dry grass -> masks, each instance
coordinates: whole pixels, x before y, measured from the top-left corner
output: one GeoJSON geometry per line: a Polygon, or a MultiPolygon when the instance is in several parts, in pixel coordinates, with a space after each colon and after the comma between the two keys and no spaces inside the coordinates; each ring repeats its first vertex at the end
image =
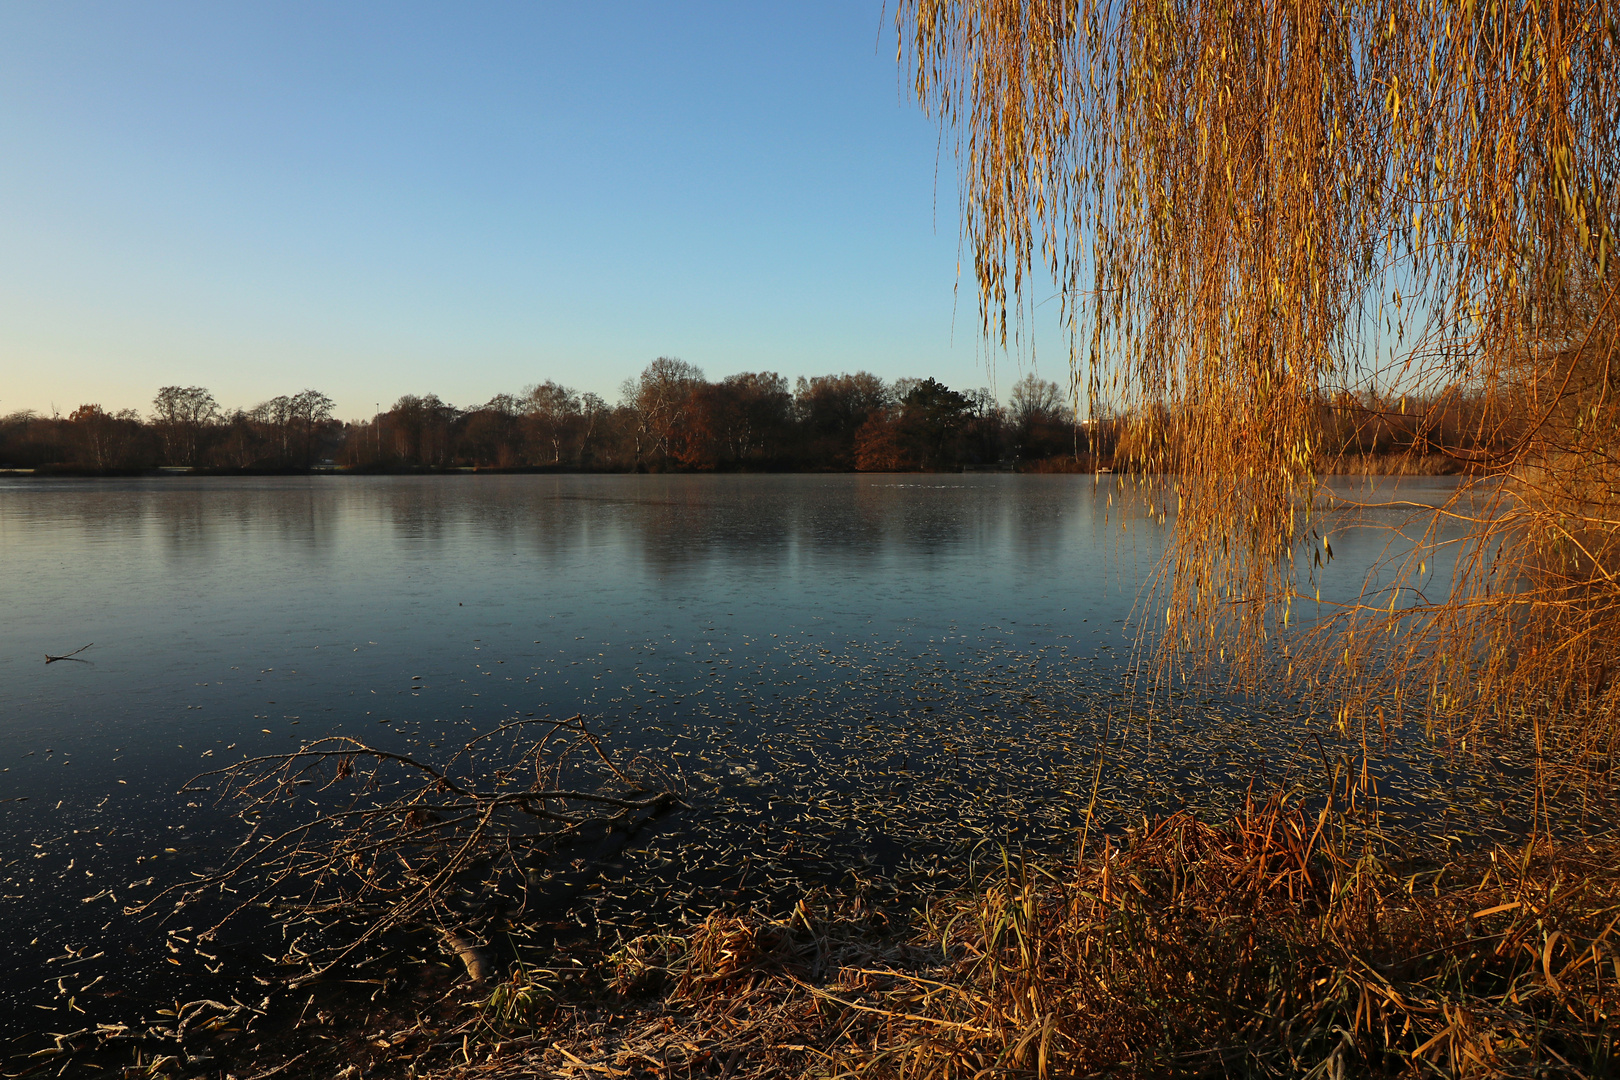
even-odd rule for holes
{"type": "Polygon", "coordinates": [[[1315,468],[1319,475],[1416,476],[1454,475],[1468,471],[1467,462],[1448,454],[1360,453],[1347,453],[1339,456],[1318,458],[1315,468]]]}
{"type": "Polygon", "coordinates": [[[751,913],[715,912],[683,934],[640,937],[598,955],[595,964],[544,972],[517,970],[482,1003],[478,1016],[462,1029],[468,1040],[454,1062],[415,1075],[442,1080],[576,1074],[682,1077],[713,1076],[802,1076],[825,1072],[829,1046],[837,1042],[842,1012],[853,1011],[858,1020],[869,1014],[827,1006],[823,986],[844,987],[859,970],[874,963],[907,967],[925,964],[924,952],[886,933],[886,919],[857,900],[822,897],[804,899],[788,917],[774,920],[751,913]]]}
{"type": "Polygon", "coordinates": [[[930,922],[954,960],[935,973],[948,990],[919,994],[895,1008],[928,1017],[878,1053],[849,1057],[848,1072],[864,1075],[975,1076],[984,1071],[1068,1075],[1116,1070],[1131,1074],[1218,1073],[1343,1075],[1344,1070],[1477,1076],[1531,1075],[1564,1068],[1604,1076],[1612,1065],[1617,984],[1614,926],[1620,893],[1613,862],[1533,848],[1407,874],[1391,873],[1370,856],[1352,861],[1325,813],[1314,821],[1297,807],[1273,800],[1216,829],[1180,813],[1153,825],[1123,853],[1108,851],[1075,874],[1010,864],[981,893],[931,912],[930,922]]]}
{"type": "Polygon", "coordinates": [[[1111,459],[1092,454],[1062,455],[1025,462],[1019,465],[1019,472],[1039,474],[1088,474],[1097,472],[1099,468],[1111,468],[1111,459]]]}
{"type": "Polygon", "coordinates": [[[1345,818],[1277,799],[1251,805],[1219,827],[1182,812],[1148,824],[1120,850],[1107,843],[1069,866],[1032,865],[1007,857],[962,894],[930,904],[902,934],[856,902],[804,902],[786,919],[717,913],[684,935],[633,941],[609,955],[569,993],[555,989],[516,1023],[508,1004],[527,982],[520,973],[493,996],[458,1062],[425,1074],[444,1080],[538,1075],[936,1077],[1122,1075],[1612,1076],[1620,992],[1620,850],[1535,842],[1517,851],[1499,848],[1461,861],[1394,866],[1361,849],[1345,818]]]}

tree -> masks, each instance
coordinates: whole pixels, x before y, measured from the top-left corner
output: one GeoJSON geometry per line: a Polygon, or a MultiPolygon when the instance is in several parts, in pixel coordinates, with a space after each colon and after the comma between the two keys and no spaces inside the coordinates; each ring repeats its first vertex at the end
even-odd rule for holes
{"type": "Polygon", "coordinates": [[[1035,373],[1030,372],[1012,386],[1009,399],[1009,410],[1013,422],[1022,429],[1041,422],[1057,418],[1066,411],[1066,404],[1058,384],[1040,379],[1035,373]]]}
{"type": "Polygon", "coordinates": [[[1496,715],[1544,718],[1575,689],[1595,699],[1590,710],[1554,710],[1551,718],[1592,717],[1585,731],[1620,733],[1620,683],[1590,674],[1620,668],[1620,400],[1608,390],[1616,356],[1620,72],[1613,6],[1569,0],[1483,4],[1414,0],[1138,4],[1115,0],[901,0],[896,12],[918,99],[958,138],[965,238],[972,251],[984,334],[1002,346],[1031,292],[1055,279],[1073,340],[1073,373],[1094,407],[1121,416],[1120,463],[1174,486],[1150,497],[1179,505],[1167,564],[1163,655],[1224,656],[1255,683],[1268,672],[1361,701],[1375,691],[1424,686],[1426,707],[1465,735],[1496,715]],[[1461,392],[1483,396],[1468,466],[1478,475],[1456,498],[1477,502],[1448,597],[1412,591],[1429,555],[1421,543],[1395,581],[1343,608],[1285,657],[1277,646],[1296,600],[1311,594],[1309,548],[1323,537],[1317,506],[1322,408],[1345,389],[1444,400],[1461,392]]]}
{"type": "MultiPolygon", "coordinates": [[[[274,455],[283,461],[290,457],[292,402],[288,396],[281,395],[256,405],[247,415],[267,436],[274,455]]],[[[243,464],[253,464],[251,460],[243,464]]]]}
{"type": "Polygon", "coordinates": [[[265,425],[257,414],[258,407],[248,412],[239,408],[223,416],[211,449],[211,460],[230,468],[250,468],[265,458],[269,445],[265,425]]]}
{"type": "Polygon", "coordinates": [[[332,421],[332,415],[335,404],[329,397],[318,391],[307,388],[292,397],[290,411],[291,422],[294,427],[298,454],[294,462],[305,469],[313,466],[318,456],[321,434],[332,421]]]}
{"type": "Polygon", "coordinates": [[[460,414],[456,408],[431,393],[423,396],[404,394],[394,403],[385,419],[385,427],[392,444],[392,451],[401,462],[409,465],[442,466],[450,463],[452,443],[452,426],[460,414]]]}
{"type": "Polygon", "coordinates": [[[320,432],[331,420],[335,402],[322,393],[309,388],[291,396],[282,395],[255,406],[248,416],[267,432],[273,451],[273,457],[280,464],[309,469],[316,460],[320,432]]]}
{"type": "Polygon", "coordinates": [[[219,418],[219,406],[209,391],[201,387],[166,386],[159,390],[154,400],[154,422],[162,439],[165,455],[170,463],[185,466],[197,465],[207,430],[219,418]]]}
{"type": "Polygon", "coordinates": [[[524,392],[521,402],[531,438],[548,452],[541,460],[548,464],[562,465],[564,445],[573,442],[583,419],[581,400],[573,390],[548,380],[543,383],[530,386],[524,392]]]}
{"type": "Polygon", "coordinates": [[[853,466],[861,471],[894,471],[911,467],[912,463],[905,454],[901,444],[897,419],[892,410],[880,409],[869,414],[855,433],[853,445],[853,466]]]}
{"type": "Polygon", "coordinates": [[[523,450],[522,400],[514,395],[502,393],[462,414],[455,423],[453,459],[471,464],[507,468],[520,464],[523,450]]]}
{"type": "Polygon", "coordinates": [[[603,438],[602,428],[606,419],[610,417],[613,411],[601,397],[594,393],[588,392],[580,396],[579,406],[580,418],[578,439],[577,462],[583,466],[595,465],[603,438]]]}
{"type": "Polygon", "coordinates": [[[831,468],[867,467],[856,462],[856,435],[872,416],[888,408],[893,402],[893,396],[880,377],[862,372],[798,379],[795,387],[794,410],[803,441],[801,460],[812,467],[831,468]]]}
{"type": "Polygon", "coordinates": [[[1010,395],[1008,411],[1012,427],[1012,438],[1021,456],[1037,460],[1072,452],[1075,447],[1073,413],[1059,386],[1053,382],[1043,380],[1031,371],[1013,385],[1010,395]]]}
{"type": "Polygon", "coordinates": [[[691,454],[688,423],[691,417],[694,393],[704,381],[702,370],[676,357],[659,357],[647,366],[636,380],[627,381],[623,389],[624,400],[635,411],[638,438],[636,449],[637,463],[664,463],[683,454],[691,454]]]}
{"type": "Polygon", "coordinates": [[[956,439],[971,417],[971,404],[968,398],[930,377],[914,383],[905,393],[901,401],[896,437],[900,448],[900,459],[903,465],[930,470],[958,463],[956,439]]]}
{"type": "Polygon", "coordinates": [[[987,387],[980,387],[962,394],[965,404],[965,419],[960,440],[963,463],[985,465],[1002,463],[1009,451],[1006,445],[1007,414],[987,387]]]}
{"type": "Polygon", "coordinates": [[[76,462],[95,469],[127,468],[133,463],[135,449],[140,437],[139,416],[131,409],[108,414],[99,404],[85,404],[76,409],[67,418],[72,427],[76,462]]]}
{"type": "Polygon", "coordinates": [[[773,372],[744,373],[729,376],[710,389],[709,408],[711,428],[720,456],[729,464],[738,466],[774,462],[783,456],[792,419],[793,400],[785,377],[773,372]]]}

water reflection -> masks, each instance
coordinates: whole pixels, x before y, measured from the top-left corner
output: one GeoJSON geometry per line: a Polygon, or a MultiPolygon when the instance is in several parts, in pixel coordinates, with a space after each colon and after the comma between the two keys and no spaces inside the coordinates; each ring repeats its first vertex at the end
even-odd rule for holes
{"type": "Polygon", "coordinates": [[[0,629],[0,669],[13,691],[2,719],[14,739],[49,730],[62,739],[90,729],[89,716],[112,717],[154,733],[176,721],[160,703],[165,693],[184,696],[200,682],[215,687],[232,670],[319,668],[305,695],[351,692],[356,681],[388,679],[469,642],[513,652],[512,662],[606,666],[652,636],[719,638],[757,653],[770,634],[819,623],[819,631],[866,638],[877,628],[959,632],[1018,622],[1074,634],[1094,606],[1122,618],[1132,589],[1102,571],[1110,552],[1106,506],[1087,477],[896,478],[879,476],[677,477],[470,476],[58,482],[10,481],[0,488],[0,530],[9,618],[0,629]],[[39,670],[28,658],[94,641],[95,668],[76,678],[39,670]],[[149,686],[151,705],[131,711],[129,685],[149,686]],[[305,654],[348,652],[344,664],[305,654]]]}

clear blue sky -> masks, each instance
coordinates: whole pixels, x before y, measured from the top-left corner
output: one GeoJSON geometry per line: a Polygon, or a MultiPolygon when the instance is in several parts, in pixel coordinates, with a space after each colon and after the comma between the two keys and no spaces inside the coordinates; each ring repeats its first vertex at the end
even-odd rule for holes
{"type": "MultiPolygon", "coordinates": [[[[204,384],[228,407],[314,386],[337,399],[339,416],[358,417],[406,392],[433,393],[464,406],[548,377],[614,400],[618,384],[658,355],[679,355],[715,378],[741,370],[775,370],[790,376],[867,368],[885,377],[933,375],[959,388],[989,384],[970,269],[956,296],[959,244],[954,160],[898,78],[891,16],[877,0],[806,3],[209,3],[0,1],[0,411],[70,409],[84,402],[146,410],[160,384],[204,384]]],[[[1066,359],[1056,333],[1041,336],[1041,374],[1065,383],[1066,359]]],[[[1002,396],[1020,369],[1002,358],[994,376],[1002,396]]]]}

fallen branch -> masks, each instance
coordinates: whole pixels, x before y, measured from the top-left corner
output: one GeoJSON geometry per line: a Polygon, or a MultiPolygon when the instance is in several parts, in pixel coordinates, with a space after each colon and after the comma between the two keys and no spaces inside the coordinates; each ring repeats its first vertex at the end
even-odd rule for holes
{"type": "Polygon", "coordinates": [[[535,864],[572,839],[631,829],[675,801],[672,793],[632,778],[616,767],[577,715],[563,721],[529,720],[506,724],[472,739],[440,765],[343,735],[319,738],[285,754],[257,756],[192,778],[181,791],[214,791],[221,801],[233,801],[247,831],[220,869],[171,886],[126,912],[148,916],[179,910],[213,892],[237,894],[234,906],[200,935],[204,941],[247,908],[266,909],[289,929],[289,953],[304,969],[287,983],[296,987],[323,976],[384,935],[395,931],[436,930],[476,983],[490,977],[490,963],[472,944],[481,922],[499,910],[528,907],[535,864]],[[304,952],[295,928],[324,943],[304,952]]]}

